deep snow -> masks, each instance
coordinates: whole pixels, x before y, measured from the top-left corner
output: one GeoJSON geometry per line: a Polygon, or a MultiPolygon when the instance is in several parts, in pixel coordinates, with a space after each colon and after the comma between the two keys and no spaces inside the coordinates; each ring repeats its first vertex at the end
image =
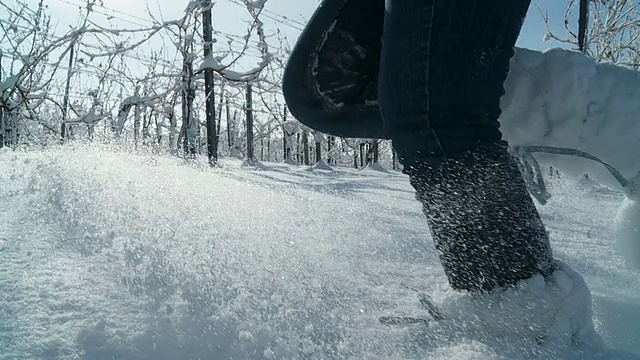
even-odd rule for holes
{"type": "Polygon", "coordinates": [[[423,216],[406,177],[398,173],[335,168],[331,171],[309,171],[307,167],[278,164],[242,166],[241,161],[225,160],[220,169],[211,169],[203,163],[156,155],[132,155],[113,150],[69,146],[48,151],[0,152],[0,260],[0,359],[243,359],[248,358],[499,359],[640,359],[640,278],[626,266],[617,248],[615,218],[625,198],[620,193],[555,175],[548,178],[553,198],[540,210],[550,232],[555,256],[583,276],[592,293],[594,325],[606,346],[593,339],[579,339],[574,346],[566,333],[588,317],[574,313],[589,310],[586,294],[584,284],[570,269],[556,273],[548,282],[535,278],[513,290],[479,298],[450,291],[434,250],[423,216]],[[404,327],[380,325],[380,316],[429,317],[413,288],[429,294],[447,318],[443,321],[404,327]],[[539,311],[532,299],[551,299],[560,316],[539,311]]]}

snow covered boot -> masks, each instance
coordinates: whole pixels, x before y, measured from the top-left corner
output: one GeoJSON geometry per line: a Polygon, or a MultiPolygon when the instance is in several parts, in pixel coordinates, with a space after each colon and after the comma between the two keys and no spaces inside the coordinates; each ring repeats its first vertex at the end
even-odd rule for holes
{"type": "Polygon", "coordinates": [[[492,147],[482,147],[458,154],[437,165],[420,164],[404,169],[410,176],[418,200],[422,203],[441,261],[450,284],[455,289],[473,291],[485,291],[513,285],[536,274],[549,275],[552,271],[552,252],[544,227],[519,171],[517,164],[503,147],[497,145],[492,147]]]}

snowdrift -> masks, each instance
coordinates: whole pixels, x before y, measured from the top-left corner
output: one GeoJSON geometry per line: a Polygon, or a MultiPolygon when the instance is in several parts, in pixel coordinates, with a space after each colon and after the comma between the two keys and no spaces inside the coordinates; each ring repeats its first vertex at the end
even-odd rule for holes
{"type": "MultiPolygon", "coordinates": [[[[640,96],[640,72],[605,63],[600,64],[578,52],[556,49],[541,52],[517,48],[511,63],[511,71],[505,83],[505,94],[501,101],[503,113],[500,119],[502,133],[512,146],[537,145],[571,148],[583,151],[596,156],[614,167],[628,179],[638,176],[640,169],[640,158],[636,150],[640,145],[640,102],[636,101],[640,96]]],[[[588,172],[600,181],[619,187],[603,169],[596,163],[558,156],[547,159],[564,172],[579,175],[588,172]]]]}
{"type": "MultiPolygon", "coordinates": [[[[594,155],[614,168],[632,184],[626,194],[629,198],[619,210],[615,225],[615,238],[629,265],[640,269],[640,157],[637,150],[640,146],[640,91],[640,72],[606,63],[600,64],[578,52],[556,49],[540,52],[517,48],[511,63],[511,71],[505,83],[505,94],[501,100],[503,113],[500,119],[501,130],[511,146],[539,145],[575,149],[594,155]]],[[[623,188],[601,164],[572,156],[550,155],[536,155],[543,163],[552,165],[565,173],[578,177],[588,174],[599,182],[618,190],[623,188]]]]}
{"type": "Polygon", "coordinates": [[[364,171],[371,171],[384,173],[388,173],[388,170],[383,167],[379,162],[374,162],[376,163],[369,163],[361,170],[364,171]]]}
{"type": "Polygon", "coordinates": [[[315,163],[317,164],[311,165],[309,169],[312,171],[318,171],[316,170],[323,171],[333,171],[333,168],[325,162],[322,160],[319,161],[315,163]]]}

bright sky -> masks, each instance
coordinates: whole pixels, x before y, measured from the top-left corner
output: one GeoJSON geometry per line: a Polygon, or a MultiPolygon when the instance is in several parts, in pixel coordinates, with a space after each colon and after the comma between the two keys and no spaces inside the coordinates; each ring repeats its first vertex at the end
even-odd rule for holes
{"type": "Polygon", "coordinates": [[[540,50],[556,47],[565,47],[565,45],[557,42],[544,42],[543,39],[546,32],[546,28],[540,10],[548,14],[552,30],[562,37],[567,34],[563,24],[567,1],[565,0],[532,0],[528,15],[524,23],[520,37],[518,41],[517,46],[531,49],[540,50]]]}
{"type": "MultiPolygon", "coordinates": [[[[138,18],[148,19],[147,6],[155,16],[160,16],[166,20],[173,19],[180,17],[186,5],[187,0],[103,0],[104,7],[96,10],[139,24],[148,24],[138,18]]],[[[273,31],[278,28],[289,37],[291,43],[293,43],[304,23],[311,15],[317,6],[318,0],[268,0],[266,8],[268,10],[263,18],[269,29],[273,31]]],[[[554,29],[558,29],[562,34],[562,24],[565,6],[566,2],[561,0],[533,0],[517,46],[535,49],[544,49],[560,45],[555,43],[544,43],[545,26],[537,7],[548,12],[554,29]]],[[[243,35],[249,17],[238,0],[224,0],[219,2],[213,7],[214,27],[218,30],[243,35]]],[[[78,5],[84,4],[82,0],[46,0],[56,19],[61,20],[61,24],[76,18],[78,5]]],[[[124,26],[135,27],[132,23],[115,20],[124,26]]]]}

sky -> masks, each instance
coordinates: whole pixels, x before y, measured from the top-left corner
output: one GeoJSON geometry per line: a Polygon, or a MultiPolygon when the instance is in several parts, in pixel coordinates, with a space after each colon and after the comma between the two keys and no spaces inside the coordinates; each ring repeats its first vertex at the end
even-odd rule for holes
{"type": "MultiPolygon", "coordinates": [[[[182,14],[187,2],[178,0],[102,0],[103,8],[96,8],[100,11],[108,13],[122,19],[131,21],[118,21],[124,26],[134,27],[136,23],[146,23],[138,18],[148,19],[147,6],[155,16],[159,16],[166,20],[178,18],[182,14]]],[[[277,27],[286,35],[293,45],[300,31],[317,6],[318,0],[301,1],[297,0],[268,0],[264,19],[266,26],[274,32],[277,27]]],[[[545,32],[545,25],[538,8],[548,12],[553,28],[563,34],[562,24],[566,1],[561,0],[533,0],[517,46],[540,50],[561,45],[556,43],[545,43],[543,40],[545,32]]],[[[238,0],[218,1],[214,8],[213,15],[215,28],[222,31],[243,35],[249,17],[238,0]]],[[[54,18],[61,21],[61,25],[72,21],[76,18],[78,5],[82,4],[82,0],[48,0],[50,8],[54,14],[54,18]]]]}
{"type": "MultiPolygon", "coordinates": [[[[139,28],[152,25],[150,14],[159,20],[173,20],[181,17],[188,2],[187,0],[99,0],[91,19],[102,26],[124,28],[139,28]]],[[[317,7],[319,0],[268,0],[262,16],[268,34],[274,35],[277,31],[285,36],[289,46],[293,46],[302,29],[317,7]]],[[[562,27],[566,0],[532,0],[529,12],[524,24],[517,46],[540,50],[564,45],[557,42],[543,42],[546,29],[540,10],[548,13],[552,27],[561,36],[567,33],[562,27]]],[[[238,50],[242,48],[242,38],[245,34],[250,18],[240,0],[218,0],[213,9],[214,29],[225,33],[234,35],[232,47],[238,50]]],[[[46,0],[46,4],[51,12],[59,34],[78,22],[78,17],[87,0],[46,0]]],[[[153,49],[158,49],[164,46],[166,51],[174,56],[175,50],[167,45],[167,39],[153,39],[148,45],[146,50],[148,54],[153,49]]],[[[257,59],[258,50],[254,48],[248,52],[254,54],[249,63],[240,65],[253,68],[257,59]]],[[[220,45],[226,45],[228,39],[217,36],[220,45]]],[[[273,47],[280,47],[274,36],[270,42],[273,47]]],[[[38,0],[25,0],[35,8],[38,0]]],[[[2,1],[10,5],[16,0],[6,0],[2,1]]],[[[250,42],[254,44],[257,39],[252,38],[250,42]]],[[[0,19],[8,17],[0,15],[0,19]]]]}
{"type": "Polygon", "coordinates": [[[566,7],[567,2],[562,0],[533,0],[529,9],[529,12],[524,22],[520,36],[516,45],[522,47],[537,50],[545,50],[549,48],[560,47],[566,46],[557,42],[544,42],[543,39],[547,29],[540,11],[547,12],[551,28],[557,35],[562,36],[566,34],[563,24],[566,7]]]}

